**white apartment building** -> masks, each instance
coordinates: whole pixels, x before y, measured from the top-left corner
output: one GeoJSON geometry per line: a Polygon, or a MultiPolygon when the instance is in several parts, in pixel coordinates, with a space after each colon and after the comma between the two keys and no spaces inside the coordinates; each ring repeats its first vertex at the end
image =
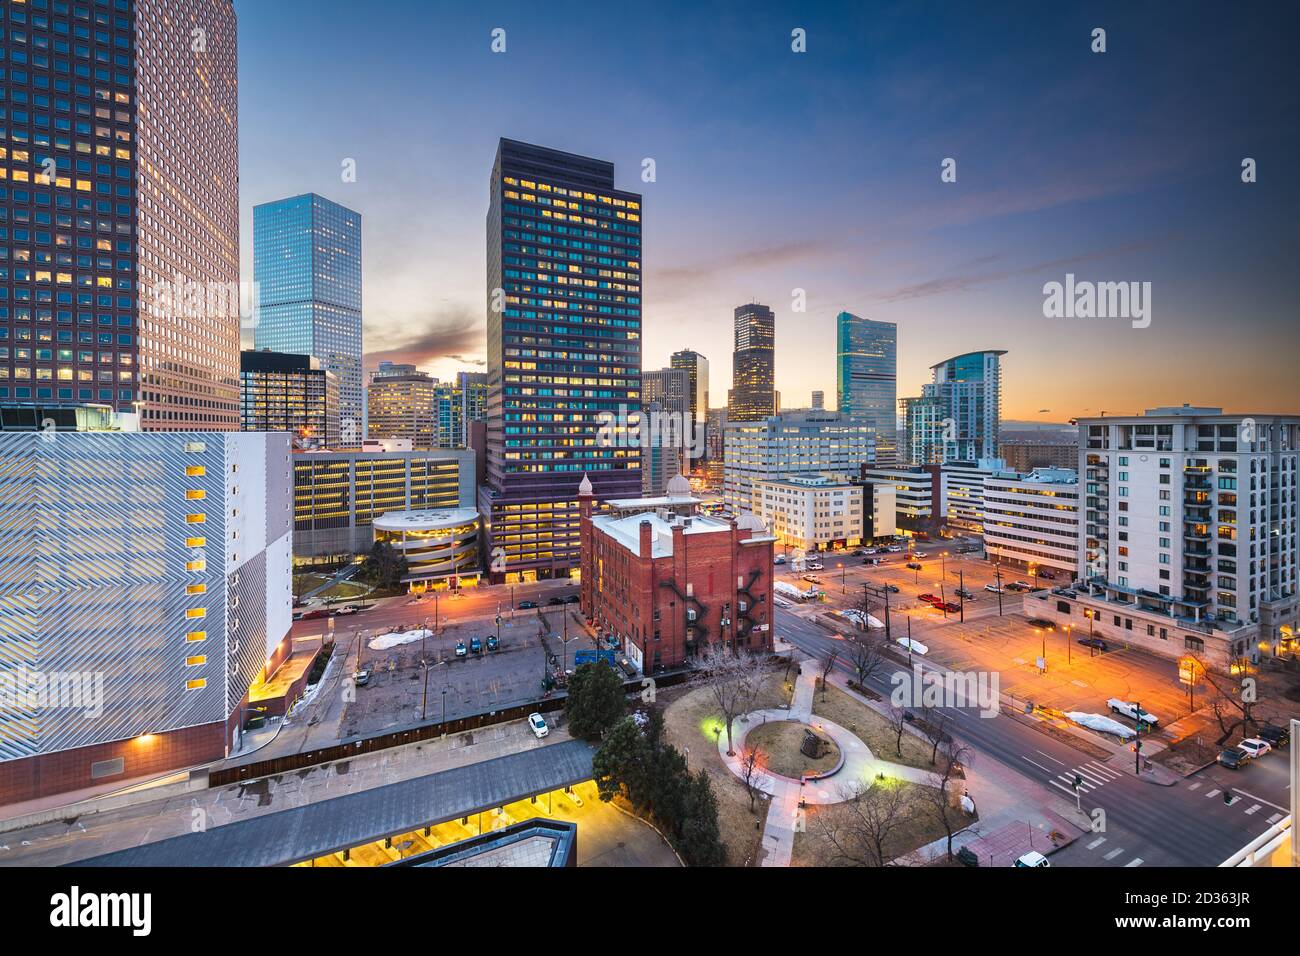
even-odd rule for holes
{"type": "Polygon", "coordinates": [[[762,518],[780,546],[805,550],[835,547],[856,547],[863,542],[865,528],[863,511],[864,487],[828,476],[798,476],[789,479],[757,482],[754,487],[752,513],[762,518]]]}
{"type": "Polygon", "coordinates": [[[917,528],[931,521],[935,481],[933,472],[923,468],[867,468],[862,471],[862,480],[873,487],[886,486],[892,488],[895,505],[895,527],[917,528]]]}
{"type": "Polygon", "coordinates": [[[875,432],[871,425],[853,421],[834,412],[809,411],[773,416],[757,422],[727,422],[725,427],[723,500],[734,513],[751,512],[754,505],[754,488],[759,482],[830,473],[857,474],[862,464],[874,462],[875,432]]]}
{"type": "Polygon", "coordinates": [[[978,531],[982,528],[985,485],[990,478],[1016,478],[1017,474],[1006,469],[1004,462],[999,459],[983,459],[976,461],[947,461],[940,467],[940,506],[936,511],[948,527],[966,530],[978,531]]]}
{"type": "Polygon", "coordinates": [[[1034,566],[1061,572],[1063,578],[1073,579],[1077,571],[1080,528],[1080,491],[1077,472],[1071,469],[1043,468],[1021,477],[1006,475],[988,477],[983,483],[982,525],[986,552],[988,559],[1028,570],[1034,566]]]}
{"type": "Polygon", "coordinates": [[[1084,586],[1071,595],[1041,593],[1026,598],[1026,608],[1076,626],[1089,619],[1096,632],[1170,658],[1192,656],[1219,670],[1242,670],[1269,658],[1297,655],[1297,472],[1300,417],[1272,415],[1225,415],[1221,409],[1183,406],[1147,410],[1143,415],[1080,419],[1080,466],[1086,483],[1078,571],[1084,586]]]}

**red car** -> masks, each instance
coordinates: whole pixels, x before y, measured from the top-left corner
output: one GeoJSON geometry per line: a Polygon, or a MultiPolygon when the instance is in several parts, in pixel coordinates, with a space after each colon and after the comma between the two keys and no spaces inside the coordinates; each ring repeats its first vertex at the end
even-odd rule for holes
{"type": "Polygon", "coordinates": [[[941,604],[942,602],[938,597],[932,594],[927,593],[919,595],[919,600],[926,603],[933,604],[941,604]]]}

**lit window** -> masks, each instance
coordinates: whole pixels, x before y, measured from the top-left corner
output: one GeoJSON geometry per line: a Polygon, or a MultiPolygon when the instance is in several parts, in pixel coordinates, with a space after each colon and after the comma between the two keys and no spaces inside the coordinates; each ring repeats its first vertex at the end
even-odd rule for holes
{"type": "Polygon", "coordinates": [[[206,615],[206,608],[191,608],[186,610],[186,617],[190,619],[195,619],[204,618],[206,615]]]}
{"type": "Polygon", "coordinates": [[[187,466],[185,472],[186,476],[191,477],[200,477],[205,476],[206,472],[205,466],[187,466]]]}
{"type": "Polygon", "coordinates": [[[202,642],[206,640],[206,631],[191,631],[186,634],[186,642],[191,643],[202,642]]]}
{"type": "Polygon", "coordinates": [[[185,493],[186,500],[202,500],[206,498],[206,491],[199,489],[187,489],[185,493]]]}
{"type": "Polygon", "coordinates": [[[186,540],[186,546],[191,548],[206,547],[206,537],[188,537],[186,540]]]}
{"type": "Polygon", "coordinates": [[[201,559],[197,560],[186,562],[186,571],[202,571],[206,570],[206,561],[201,559]]]}
{"type": "Polygon", "coordinates": [[[192,524],[201,524],[206,522],[206,516],[202,513],[198,513],[196,514],[187,514],[186,519],[187,523],[192,524]]]}
{"type": "Polygon", "coordinates": [[[202,655],[197,655],[193,656],[187,657],[185,662],[186,666],[198,666],[206,664],[206,656],[202,655]]]}
{"type": "Polygon", "coordinates": [[[201,594],[206,593],[206,584],[197,584],[187,585],[186,590],[186,594],[201,594]]]}
{"type": "Polygon", "coordinates": [[[186,690],[202,689],[206,686],[206,679],[199,678],[186,681],[186,690]]]}

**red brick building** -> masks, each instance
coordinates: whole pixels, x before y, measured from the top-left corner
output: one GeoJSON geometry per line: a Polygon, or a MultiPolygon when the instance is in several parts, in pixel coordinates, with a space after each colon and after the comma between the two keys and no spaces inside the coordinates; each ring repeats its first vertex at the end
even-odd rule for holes
{"type": "Polygon", "coordinates": [[[665,497],[605,500],[598,515],[591,481],[584,479],[580,487],[581,543],[581,608],[590,623],[619,640],[623,653],[645,673],[678,667],[710,646],[771,651],[773,644],[773,539],[758,518],[747,515],[737,520],[723,520],[702,514],[686,480],[680,476],[669,483],[665,497]]]}

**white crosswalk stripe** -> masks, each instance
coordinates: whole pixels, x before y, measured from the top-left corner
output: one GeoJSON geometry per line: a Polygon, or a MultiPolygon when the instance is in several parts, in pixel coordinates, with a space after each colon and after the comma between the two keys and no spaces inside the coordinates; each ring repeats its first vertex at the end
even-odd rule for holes
{"type": "Polygon", "coordinates": [[[1121,848],[1117,848],[1104,855],[1104,859],[1110,860],[1123,853],[1125,851],[1121,848]]]}
{"type": "Polygon", "coordinates": [[[1070,793],[1073,793],[1076,779],[1080,780],[1080,789],[1085,793],[1093,791],[1114,780],[1124,776],[1108,767],[1090,761],[1082,765],[1073,768],[1069,771],[1058,775],[1058,779],[1064,782],[1070,793]]]}
{"type": "Polygon", "coordinates": [[[1127,867],[1132,867],[1141,866],[1144,862],[1142,858],[1135,858],[1124,865],[1127,867]]]}
{"type": "Polygon", "coordinates": [[[1107,838],[1103,836],[1104,837],[1099,837],[1087,845],[1087,849],[1092,850],[1106,841],[1107,838]]]}
{"type": "Polygon", "coordinates": [[[1262,804],[1255,804],[1250,807],[1244,811],[1248,815],[1253,815],[1262,808],[1262,804]]]}

